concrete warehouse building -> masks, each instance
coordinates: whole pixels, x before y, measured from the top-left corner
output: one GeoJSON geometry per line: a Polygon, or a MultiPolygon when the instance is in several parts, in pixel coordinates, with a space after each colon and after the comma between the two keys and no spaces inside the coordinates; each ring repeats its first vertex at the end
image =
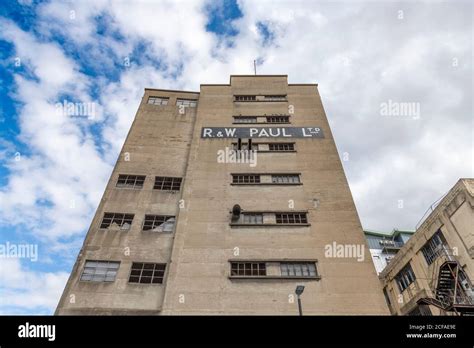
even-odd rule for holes
{"type": "Polygon", "coordinates": [[[392,314],[397,315],[474,315],[474,286],[472,282],[474,278],[474,179],[460,179],[456,184],[438,203],[424,221],[420,224],[415,233],[399,251],[380,275],[384,288],[384,292],[392,314]]]}
{"type": "Polygon", "coordinates": [[[298,315],[295,286],[305,286],[301,296],[303,313],[307,315],[390,314],[370,256],[365,238],[317,88],[317,84],[288,84],[286,75],[232,75],[229,84],[201,85],[200,92],[146,89],[134,121],[59,303],[56,314],[195,314],[298,315]]]}

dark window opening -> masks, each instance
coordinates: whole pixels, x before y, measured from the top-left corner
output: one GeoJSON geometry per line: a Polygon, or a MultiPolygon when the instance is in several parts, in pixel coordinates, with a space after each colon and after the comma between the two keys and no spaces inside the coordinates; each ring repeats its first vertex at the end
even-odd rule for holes
{"type": "Polygon", "coordinates": [[[174,216],[156,215],[145,215],[145,217],[142,229],[143,231],[162,232],[173,232],[176,220],[174,216]]]}
{"type": "Polygon", "coordinates": [[[233,183],[260,183],[260,175],[239,175],[235,174],[237,175],[232,175],[233,181],[233,183]]]}
{"type": "Polygon", "coordinates": [[[160,177],[156,176],[155,179],[154,187],[153,188],[158,190],[173,191],[179,191],[181,186],[182,178],[176,177],[160,177]]]}
{"type": "Polygon", "coordinates": [[[143,263],[133,262],[132,265],[129,280],[130,283],[155,284],[162,284],[166,267],[166,264],[156,263],[143,263]]]}
{"type": "Polygon", "coordinates": [[[294,144],[292,143],[270,143],[269,146],[269,150],[272,151],[294,151],[294,144]]]}
{"type": "Polygon", "coordinates": [[[268,116],[266,117],[267,123],[289,123],[289,116],[268,116]]]}
{"type": "Polygon", "coordinates": [[[265,262],[231,262],[231,276],[266,276],[266,266],[265,262]]]}
{"type": "Polygon", "coordinates": [[[408,288],[410,284],[414,282],[416,278],[414,273],[409,263],[407,266],[406,266],[395,276],[400,292],[402,292],[407,288],[408,288]]]}
{"type": "Polygon", "coordinates": [[[116,213],[104,213],[104,216],[100,226],[101,229],[106,229],[111,227],[115,227],[121,230],[129,230],[131,226],[134,216],[134,214],[116,213]]]}
{"type": "Polygon", "coordinates": [[[307,214],[305,213],[276,213],[276,223],[279,224],[305,224],[308,222],[307,219],[307,214]]]}
{"type": "Polygon", "coordinates": [[[117,182],[116,187],[121,188],[142,188],[145,180],[145,176],[133,175],[126,175],[120,174],[117,182]]]}

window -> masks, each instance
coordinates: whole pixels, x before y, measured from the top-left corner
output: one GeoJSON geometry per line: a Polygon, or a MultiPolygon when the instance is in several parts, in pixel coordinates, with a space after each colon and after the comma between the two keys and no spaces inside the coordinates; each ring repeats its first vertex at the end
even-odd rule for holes
{"type": "Polygon", "coordinates": [[[266,266],[265,262],[231,262],[231,276],[266,276],[266,266]]]}
{"type": "Polygon", "coordinates": [[[276,213],[276,223],[279,224],[306,224],[307,222],[307,218],[306,213],[276,213]]]}
{"type": "Polygon", "coordinates": [[[113,228],[114,226],[122,230],[129,230],[131,226],[134,216],[134,214],[116,213],[104,213],[104,216],[102,222],[100,226],[101,229],[106,229],[112,226],[113,228]]]}
{"type": "Polygon", "coordinates": [[[293,151],[295,150],[294,145],[293,143],[270,143],[269,146],[269,151],[293,151]]]}
{"type": "Polygon", "coordinates": [[[272,183],[281,184],[295,184],[300,183],[300,178],[298,174],[289,174],[285,175],[272,175],[272,183]]]}
{"type": "Polygon", "coordinates": [[[260,183],[260,175],[234,175],[236,174],[232,175],[233,179],[233,183],[256,183],[260,183]]]}
{"type": "Polygon", "coordinates": [[[162,284],[166,267],[166,264],[156,263],[143,263],[133,262],[129,279],[130,283],[157,284],[162,284]]]}
{"type": "Polygon", "coordinates": [[[148,99],[148,104],[156,105],[160,105],[165,106],[163,105],[168,105],[169,98],[165,97],[158,97],[150,96],[148,99]]]}
{"type": "Polygon", "coordinates": [[[175,222],[176,221],[174,216],[154,215],[145,215],[145,217],[142,229],[144,231],[152,230],[150,231],[154,232],[173,232],[174,228],[175,222]]]}
{"type": "Polygon", "coordinates": [[[256,96],[254,95],[236,95],[235,97],[235,101],[256,101],[256,96]]]}
{"type": "Polygon", "coordinates": [[[155,177],[154,189],[160,190],[171,191],[179,191],[181,186],[182,178],[176,177],[157,177],[159,176],[155,177]]]}
{"type": "Polygon", "coordinates": [[[428,265],[432,264],[436,258],[440,256],[444,249],[443,247],[445,244],[444,239],[440,231],[437,231],[425,244],[421,249],[421,250],[428,265]]]}
{"type": "MultiPolygon", "coordinates": [[[[259,143],[254,143],[252,142],[250,151],[251,150],[254,151],[258,151],[259,149],[259,143]]],[[[249,150],[247,142],[242,142],[241,145],[241,149],[239,150],[249,150]]],[[[238,143],[233,143],[232,145],[232,149],[236,151],[238,151],[238,143]]]]}
{"type": "Polygon", "coordinates": [[[133,175],[124,175],[120,174],[116,186],[116,187],[121,188],[128,188],[141,189],[143,186],[145,180],[145,176],[133,175]]]}
{"type": "Polygon", "coordinates": [[[403,268],[396,276],[395,278],[397,282],[400,292],[403,292],[410,284],[414,282],[416,278],[410,265],[409,263],[408,265],[403,268]]]}
{"type": "Polygon", "coordinates": [[[383,293],[386,301],[389,307],[391,307],[391,303],[390,298],[387,291],[386,287],[383,288],[383,293]]]}
{"type": "Polygon", "coordinates": [[[284,95],[268,95],[264,96],[265,101],[286,101],[286,96],[284,95]]]}
{"type": "Polygon", "coordinates": [[[115,281],[116,275],[120,265],[120,262],[116,261],[104,261],[86,260],[83,272],[80,278],[81,281],[102,282],[111,282],[115,281]]]}
{"type": "Polygon", "coordinates": [[[184,99],[178,98],[176,102],[177,107],[178,106],[189,107],[193,107],[193,108],[197,106],[197,100],[191,99],[184,99]]]}
{"type": "Polygon", "coordinates": [[[242,216],[241,220],[243,220],[239,223],[246,224],[262,224],[263,222],[263,214],[259,213],[243,213],[242,216]]]}
{"type": "Polygon", "coordinates": [[[267,123],[289,123],[289,116],[267,116],[266,119],[267,123]]]}
{"type": "Polygon", "coordinates": [[[234,122],[237,123],[257,123],[257,117],[255,116],[234,116],[234,122]]]}
{"type": "Polygon", "coordinates": [[[281,276],[290,277],[317,277],[316,267],[315,263],[310,262],[300,263],[292,262],[290,263],[281,263],[280,266],[281,272],[281,276]]]}

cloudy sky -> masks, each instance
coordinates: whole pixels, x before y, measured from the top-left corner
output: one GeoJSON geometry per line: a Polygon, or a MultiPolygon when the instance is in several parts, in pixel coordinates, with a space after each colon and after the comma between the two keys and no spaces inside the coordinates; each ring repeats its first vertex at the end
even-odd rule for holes
{"type": "Polygon", "coordinates": [[[473,5],[462,1],[435,2],[311,1],[107,1],[97,0],[40,2],[11,0],[0,5],[0,244],[38,244],[38,259],[0,258],[0,314],[49,314],[53,312],[138,106],[145,87],[198,90],[200,83],[228,83],[230,74],[253,74],[253,59],[258,60],[258,74],[288,74],[290,83],[318,83],[327,114],[364,228],[390,231],[394,228],[413,229],[428,207],[462,177],[473,177],[474,166],[473,149],[473,5]],[[58,115],[55,104],[64,100],[96,104],[95,116],[91,118],[74,118],[58,115]],[[397,113],[396,106],[411,105],[409,112],[397,113]]]}

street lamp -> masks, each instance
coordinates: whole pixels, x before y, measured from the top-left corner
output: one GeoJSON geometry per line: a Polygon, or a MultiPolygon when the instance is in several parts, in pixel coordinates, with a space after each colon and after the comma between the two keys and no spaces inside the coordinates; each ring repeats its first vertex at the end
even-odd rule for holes
{"type": "Polygon", "coordinates": [[[302,285],[297,285],[295,292],[297,296],[298,306],[299,311],[299,315],[301,316],[303,315],[302,310],[301,300],[300,295],[304,292],[304,288],[306,288],[302,285]]]}

